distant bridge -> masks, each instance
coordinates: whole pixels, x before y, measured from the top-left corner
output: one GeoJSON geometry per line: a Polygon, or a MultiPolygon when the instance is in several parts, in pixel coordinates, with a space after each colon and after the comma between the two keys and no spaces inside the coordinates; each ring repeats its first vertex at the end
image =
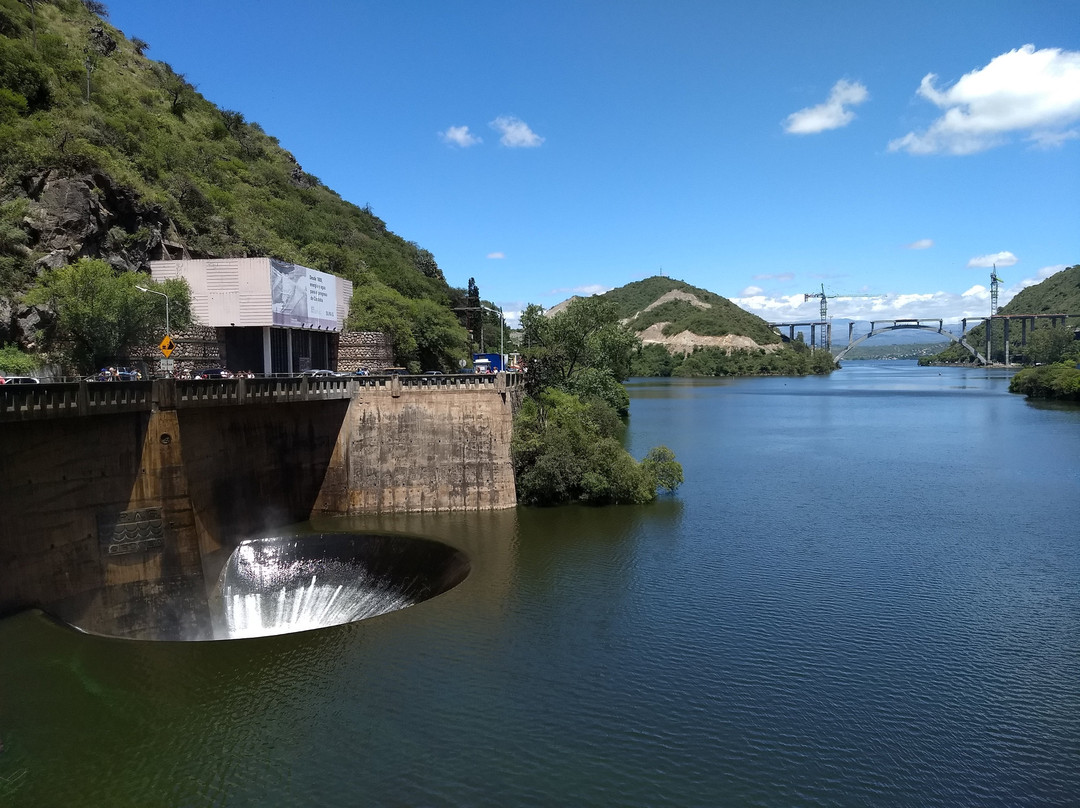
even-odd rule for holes
{"type": "MultiPolygon", "coordinates": [[[[970,330],[979,325],[1001,321],[1004,329],[1005,364],[1009,366],[1011,359],[1011,345],[1010,336],[1012,321],[1018,320],[1021,327],[1021,347],[1026,346],[1029,330],[1034,331],[1037,320],[1049,320],[1052,327],[1066,324],[1070,318],[1080,319],[1080,314],[999,314],[990,316],[961,318],[961,332],[959,337],[945,330],[943,318],[902,318],[875,320],[870,321],[871,331],[857,339],[853,339],[854,323],[849,323],[848,345],[836,356],[837,360],[845,358],[849,351],[872,337],[889,331],[908,330],[922,330],[938,334],[960,344],[981,364],[989,364],[988,358],[991,353],[991,328],[986,328],[984,354],[966,340],[970,330]]],[[[832,344],[832,322],[814,321],[787,323],[769,323],[771,327],[783,336],[783,329],[788,329],[788,338],[794,340],[795,328],[810,328],[810,346],[830,349],[832,344]]]]}

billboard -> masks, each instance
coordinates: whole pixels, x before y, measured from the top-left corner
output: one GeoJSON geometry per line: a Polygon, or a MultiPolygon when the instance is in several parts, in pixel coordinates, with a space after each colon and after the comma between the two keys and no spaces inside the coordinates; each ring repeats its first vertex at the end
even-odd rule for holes
{"type": "Polygon", "coordinates": [[[319,328],[339,330],[341,326],[337,319],[337,280],[335,276],[295,264],[270,259],[272,308],[272,321],[274,325],[299,328],[319,328]]]}

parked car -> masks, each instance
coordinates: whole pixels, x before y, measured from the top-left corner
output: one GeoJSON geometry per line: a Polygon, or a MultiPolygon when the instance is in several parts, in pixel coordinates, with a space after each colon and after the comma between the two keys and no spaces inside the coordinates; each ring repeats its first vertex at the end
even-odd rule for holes
{"type": "Polygon", "coordinates": [[[314,369],[312,370],[302,371],[300,375],[306,377],[324,378],[329,377],[337,377],[346,374],[342,374],[326,369],[314,369]]]}
{"type": "Polygon", "coordinates": [[[34,377],[22,376],[13,376],[9,377],[0,377],[0,383],[5,384],[39,384],[40,380],[34,377]]]}
{"type": "Polygon", "coordinates": [[[232,374],[227,369],[219,368],[209,368],[192,372],[192,379],[227,379],[232,378],[232,374]]]}

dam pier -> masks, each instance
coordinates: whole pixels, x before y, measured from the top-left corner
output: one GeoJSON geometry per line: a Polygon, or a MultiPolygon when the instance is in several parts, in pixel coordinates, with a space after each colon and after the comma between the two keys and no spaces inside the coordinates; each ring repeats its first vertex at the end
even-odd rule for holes
{"type": "Polygon", "coordinates": [[[25,385],[0,387],[0,433],[5,456],[0,472],[0,615],[36,606],[89,632],[164,640],[212,637],[209,601],[230,554],[241,544],[316,515],[500,509],[516,505],[510,446],[513,413],[520,390],[517,374],[494,375],[305,377],[25,385]]]}

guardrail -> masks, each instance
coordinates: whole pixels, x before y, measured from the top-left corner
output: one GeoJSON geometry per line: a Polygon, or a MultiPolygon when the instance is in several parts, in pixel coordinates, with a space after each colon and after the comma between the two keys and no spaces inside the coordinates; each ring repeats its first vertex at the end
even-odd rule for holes
{"type": "Polygon", "coordinates": [[[167,409],[231,406],[251,404],[349,399],[367,390],[388,388],[395,397],[403,391],[504,391],[521,384],[520,373],[494,374],[446,374],[319,377],[267,377],[201,380],[158,379],[153,381],[44,383],[0,386],[0,422],[8,422],[167,409]]]}

